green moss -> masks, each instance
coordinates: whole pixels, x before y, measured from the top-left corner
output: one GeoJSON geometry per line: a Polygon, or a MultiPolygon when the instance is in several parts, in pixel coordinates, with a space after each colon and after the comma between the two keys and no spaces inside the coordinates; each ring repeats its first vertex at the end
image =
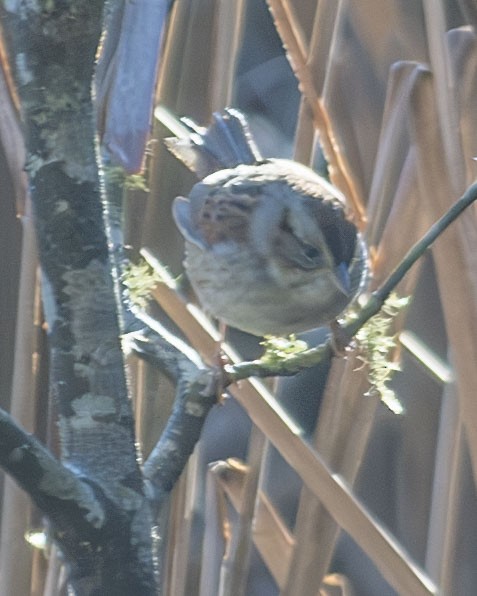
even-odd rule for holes
{"type": "Polygon", "coordinates": [[[266,364],[276,364],[291,356],[294,356],[306,351],[308,347],[307,343],[296,338],[297,337],[293,334],[288,337],[281,337],[267,336],[261,343],[265,350],[261,358],[261,361],[266,364]]]}
{"type": "Polygon", "coordinates": [[[151,293],[156,285],[162,281],[158,274],[145,260],[141,259],[140,263],[134,264],[130,262],[125,266],[122,278],[122,282],[127,289],[130,301],[140,308],[145,308],[150,298],[151,293]]]}
{"type": "Polygon", "coordinates": [[[358,357],[368,369],[368,377],[371,387],[368,394],[376,393],[387,407],[396,414],[404,413],[402,405],[389,385],[396,371],[400,371],[400,363],[391,359],[397,344],[397,337],[390,334],[394,318],[409,304],[409,298],[399,298],[394,292],[388,299],[379,313],[370,319],[357,333],[355,337],[361,349],[358,357]]]}
{"type": "Polygon", "coordinates": [[[105,180],[108,185],[115,185],[130,190],[140,190],[145,192],[149,192],[146,182],[145,176],[142,174],[127,175],[121,167],[112,166],[104,167],[104,174],[105,180]]]}

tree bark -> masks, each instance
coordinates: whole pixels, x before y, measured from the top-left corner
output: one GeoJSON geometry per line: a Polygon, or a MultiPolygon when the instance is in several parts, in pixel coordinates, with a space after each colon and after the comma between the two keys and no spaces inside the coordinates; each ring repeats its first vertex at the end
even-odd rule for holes
{"type": "MultiPolygon", "coordinates": [[[[103,1],[74,2],[70,0],[3,0],[1,12],[3,29],[22,106],[28,157],[26,167],[30,183],[41,265],[43,298],[51,355],[50,387],[58,407],[62,462],[85,484],[90,486],[106,513],[103,518],[90,519],[79,503],[53,522],[53,532],[70,569],[69,580],[76,594],[155,594],[153,566],[150,509],[144,494],[142,475],[138,464],[132,414],[125,375],[114,289],[102,212],[100,179],[98,175],[91,87],[97,46],[101,31],[103,1]]],[[[59,500],[58,508],[64,507],[66,500],[59,500]]]]}

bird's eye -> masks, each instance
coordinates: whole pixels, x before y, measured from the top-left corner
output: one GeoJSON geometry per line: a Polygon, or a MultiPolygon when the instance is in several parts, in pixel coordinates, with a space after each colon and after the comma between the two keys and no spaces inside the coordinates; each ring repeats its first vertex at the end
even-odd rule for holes
{"type": "Polygon", "coordinates": [[[306,257],[311,260],[315,260],[316,259],[320,256],[320,252],[319,249],[313,246],[304,243],[303,246],[303,252],[306,257]]]}

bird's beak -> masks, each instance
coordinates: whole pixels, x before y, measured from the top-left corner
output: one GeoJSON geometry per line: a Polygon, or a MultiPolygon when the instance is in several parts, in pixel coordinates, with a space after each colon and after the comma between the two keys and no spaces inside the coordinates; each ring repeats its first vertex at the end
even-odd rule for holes
{"type": "Polygon", "coordinates": [[[349,296],[351,292],[351,285],[349,273],[346,263],[342,262],[335,267],[334,271],[335,279],[337,286],[341,291],[344,295],[349,296]]]}

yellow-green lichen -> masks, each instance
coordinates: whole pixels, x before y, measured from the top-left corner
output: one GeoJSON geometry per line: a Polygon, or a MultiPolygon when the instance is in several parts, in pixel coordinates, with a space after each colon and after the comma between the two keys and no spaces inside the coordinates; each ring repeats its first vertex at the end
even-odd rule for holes
{"type": "Polygon", "coordinates": [[[151,293],[156,285],[162,281],[159,275],[145,260],[141,259],[136,265],[130,262],[125,266],[122,277],[122,281],[128,292],[128,296],[132,303],[141,308],[145,308],[150,298],[151,293]]]}
{"type": "Polygon", "coordinates": [[[395,372],[400,370],[400,363],[391,359],[397,344],[396,335],[390,335],[393,319],[409,304],[409,298],[401,298],[393,293],[388,299],[379,313],[370,319],[357,333],[355,337],[361,349],[358,357],[368,369],[368,377],[371,387],[367,394],[376,393],[387,407],[396,414],[401,414],[404,410],[394,391],[388,386],[395,372]]]}
{"type": "Polygon", "coordinates": [[[142,174],[137,174],[127,175],[121,167],[111,166],[106,166],[103,171],[106,183],[120,186],[128,190],[140,190],[145,192],[149,192],[146,182],[145,176],[142,174]]]}
{"type": "Polygon", "coordinates": [[[308,347],[307,343],[302,340],[297,339],[295,335],[293,334],[287,337],[281,337],[267,336],[261,343],[265,350],[261,358],[261,361],[267,364],[276,364],[290,356],[294,356],[306,351],[308,347]]]}

